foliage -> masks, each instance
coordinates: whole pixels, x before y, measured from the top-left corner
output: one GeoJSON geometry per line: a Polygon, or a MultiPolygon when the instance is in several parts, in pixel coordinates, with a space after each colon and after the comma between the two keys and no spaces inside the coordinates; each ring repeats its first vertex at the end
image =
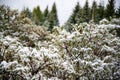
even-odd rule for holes
{"type": "Polygon", "coordinates": [[[83,23],[82,23],[77,27],[73,27],[75,28],[73,32],[71,33],[65,31],[64,29],[60,28],[55,28],[55,33],[53,34],[57,36],[54,36],[55,40],[53,39],[54,42],[59,49],[60,52],[59,53],[65,60],[68,59],[70,63],[71,62],[74,67],[75,73],[75,77],[79,79],[93,80],[94,79],[116,79],[119,77],[116,75],[111,75],[115,73],[114,71],[119,68],[114,69],[116,68],[114,67],[113,69],[113,66],[109,64],[111,64],[112,60],[115,56],[115,54],[116,54],[116,57],[120,55],[119,52],[120,49],[118,49],[119,44],[117,45],[116,43],[120,43],[119,38],[116,38],[116,36],[112,34],[110,33],[109,32],[110,29],[109,28],[113,26],[111,25],[106,25],[108,26],[102,25],[98,25],[83,23]],[[116,39],[115,44],[114,41],[112,44],[112,40],[111,39],[116,39]],[[119,50],[116,52],[116,51],[113,50],[119,50]],[[114,47],[117,46],[116,47],[116,49],[114,47]],[[109,77],[112,76],[112,78],[109,77]],[[110,72],[108,71],[111,70],[110,72]],[[112,37],[114,36],[114,38],[112,37]],[[105,74],[107,75],[104,75],[105,74]]]}
{"type": "MultiPolygon", "coordinates": [[[[109,21],[105,19],[101,21],[99,25],[98,24],[90,23],[89,24],[85,22],[78,25],[71,25],[72,29],[71,32],[69,32],[65,30],[65,26],[58,27],[54,27],[52,31],[52,33],[50,33],[44,28],[40,26],[35,25],[31,23],[29,24],[24,22],[24,18],[23,20],[18,14],[19,20],[15,23],[11,26],[16,28],[15,24],[17,24],[17,29],[19,29],[19,31],[13,28],[9,29],[16,31],[10,33],[14,35],[10,35],[5,33],[10,30],[8,29],[4,29],[3,25],[4,23],[8,25],[10,25],[10,23],[5,22],[3,17],[3,23],[1,20],[2,28],[1,26],[0,39],[0,80],[4,79],[25,80],[74,80],[102,80],[106,79],[111,80],[118,80],[120,77],[120,67],[119,69],[120,63],[119,57],[120,55],[120,38],[116,36],[116,31],[113,30],[120,27],[120,25],[115,23],[117,23],[117,19],[112,21],[113,20],[109,21]],[[23,25],[21,25],[17,23],[21,23],[23,25]]],[[[6,7],[2,7],[3,11],[6,11],[7,9],[6,7]]],[[[3,15],[6,13],[0,13],[3,15]]],[[[10,12],[11,14],[11,9],[10,12]]],[[[5,14],[8,15],[10,14],[5,14]]]]}
{"type": "Polygon", "coordinates": [[[98,18],[97,16],[98,21],[102,20],[104,18],[104,14],[105,10],[104,9],[104,5],[103,4],[105,3],[101,2],[100,3],[98,7],[98,13],[97,11],[98,18]]]}
{"type": "Polygon", "coordinates": [[[20,30],[18,28],[21,24],[22,26],[22,23],[19,16],[18,15],[17,11],[15,10],[11,11],[9,7],[5,7],[3,4],[1,7],[0,5],[0,31],[2,31],[9,30],[10,32],[8,33],[15,32],[16,30],[20,30]],[[11,29],[15,29],[13,30],[11,32],[11,29]],[[18,26],[18,24],[19,24],[19,25],[18,26]]]}
{"type": "Polygon", "coordinates": [[[96,22],[97,16],[97,3],[94,1],[92,5],[92,19],[95,23],[96,22]]]}
{"type": "Polygon", "coordinates": [[[56,4],[54,3],[52,7],[52,9],[49,15],[49,24],[50,22],[49,27],[50,32],[52,30],[54,26],[58,26],[59,24],[57,13],[56,4]]]}
{"type": "Polygon", "coordinates": [[[86,23],[93,21],[91,22],[99,23],[99,21],[105,18],[109,20],[109,22],[111,18],[119,18],[119,14],[120,14],[119,8],[115,9],[115,0],[108,0],[108,2],[107,6],[104,6],[104,1],[99,1],[101,2],[97,5],[96,1],[94,0],[91,8],[89,5],[88,0],[86,0],[86,2],[84,6],[82,7],[84,8],[80,7],[79,2],[77,4],[74,9],[72,14],[71,15],[68,19],[66,23],[66,26],[71,26],[71,24],[78,24],[78,25],[83,22],[88,22],[86,23]]]}
{"type": "Polygon", "coordinates": [[[79,2],[77,2],[77,3],[74,10],[73,11],[72,15],[70,17],[67,22],[69,25],[69,23],[74,24],[80,24],[78,23],[82,22],[81,15],[82,17],[82,12],[79,2]]]}
{"type": "Polygon", "coordinates": [[[108,0],[108,3],[106,7],[108,7],[106,9],[106,13],[105,14],[106,18],[110,20],[110,17],[114,17],[115,13],[115,7],[114,3],[115,5],[115,0],[108,0]]]}
{"type": "Polygon", "coordinates": [[[34,7],[33,14],[33,21],[34,21],[36,25],[42,25],[43,23],[43,14],[39,6],[38,5],[35,9],[34,7]]]}
{"type": "Polygon", "coordinates": [[[89,22],[90,18],[90,14],[91,16],[90,11],[90,10],[88,2],[88,0],[86,0],[86,2],[83,8],[83,16],[82,14],[83,18],[83,22],[89,22]]]}
{"type": "Polygon", "coordinates": [[[57,14],[56,4],[54,3],[50,12],[49,13],[48,6],[46,8],[43,13],[42,11],[41,11],[39,6],[37,6],[37,7],[33,9],[33,14],[32,12],[33,16],[33,19],[32,19],[36,25],[44,26],[48,28],[49,31],[53,31],[52,30],[54,26],[58,26],[59,24],[59,22],[57,14]]]}
{"type": "Polygon", "coordinates": [[[30,8],[25,8],[20,12],[22,13],[20,13],[22,17],[26,17],[30,19],[32,18],[32,12],[28,9],[30,8]]]}
{"type": "Polygon", "coordinates": [[[116,11],[115,13],[117,18],[120,18],[120,6],[119,6],[116,11]]]}
{"type": "Polygon", "coordinates": [[[48,27],[49,27],[50,22],[49,21],[49,14],[48,5],[44,11],[44,21],[43,26],[48,27]]]}

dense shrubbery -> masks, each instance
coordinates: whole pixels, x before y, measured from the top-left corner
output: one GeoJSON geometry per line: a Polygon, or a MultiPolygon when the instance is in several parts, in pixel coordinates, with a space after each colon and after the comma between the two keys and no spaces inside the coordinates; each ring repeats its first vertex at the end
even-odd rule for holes
{"type": "Polygon", "coordinates": [[[113,27],[114,29],[113,25],[97,25],[91,24],[83,23],[78,26],[77,25],[72,33],[70,33],[65,31],[64,29],[60,28],[55,28],[55,34],[53,39],[54,43],[59,49],[60,54],[62,55],[64,59],[69,58],[70,61],[74,67],[75,72],[79,74],[80,75],[76,75],[81,79],[83,79],[83,78],[92,80],[95,79],[114,79],[118,78],[113,74],[116,74],[116,69],[119,69],[114,65],[117,63],[112,63],[115,58],[118,65],[119,64],[118,57],[116,57],[120,55],[119,51],[120,53],[119,45],[120,47],[120,42],[119,38],[118,38],[114,35],[110,33],[109,32],[109,28],[113,27]],[[109,77],[112,76],[112,78],[109,77]],[[68,56],[65,56],[66,55],[68,56]]]}
{"type": "MultiPolygon", "coordinates": [[[[65,26],[59,27],[54,27],[54,28],[50,34],[45,28],[39,26],[33,25],[31,21],[28,19],[19,19],[9,27],[10,23],[4,21],[7,20],[3,18],[3,22],[1,19],[0,22],[1,27],[0,38],[0,80],[5,79],[24,80],[49,80],[47,79],[56,80],[101,80],[105,79],[112,80],[116,80],[120,78],[120,63],[119,59],[120,53],[120,38],[116,36],[116,28],[120,28],[120,24],[114,25],[117,23],[113,21],[111,22],[110,22],[104,19],[104,20],[100,22],[101,24],[85,23],[80,23],[80,25],[71,25],[71,32],[66,31],[65,26]],[[9,31],[13,31],[9,33],[13,35],[5,34],[9,31]],[[8,28],[5,28],[4,24],[6,24],[8,28]]],[[[10,9],[3,6],[2,7],[3,11],[8,9],[10,9]]],[[[4,12],[0,14],[0,18],[4,12]]],[[[11,9],[9,12],[11,13],[11,9]]],[[[20,17],[19,15],[16,17],[20,17]]]]}

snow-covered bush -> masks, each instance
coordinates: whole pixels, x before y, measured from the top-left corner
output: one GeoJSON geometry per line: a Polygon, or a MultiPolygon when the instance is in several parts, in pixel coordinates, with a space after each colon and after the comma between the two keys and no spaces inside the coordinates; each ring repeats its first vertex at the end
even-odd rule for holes
{"type": "Polygon", "coordinates": [[[35,40],[44,40],[48,33],[46,28],[39,26],[33,25],[32,21],[28,18],[24,17],[23,17],[20,15],[19,15],[17,10],[11,10],[10,8],[3,5],[1,6],[0,7],[0,13],[1,11],[0,15],[0,19],[1,17],[0,22],[0,31],[2,31],[5,36],[9,35],[16,36],[20,38],[20,40],[28,42],[30,42],[28,41],[33,42],[35,40]],[[33,33],[34,35],[34,36],[32,35],[33,33]]]}
{"type": "Polygon", "coordinates": [[[39,40],[43,40],[48,34],[48,32],[46,28],[41,26],[31,25],[33,24],[29,25],[31,24],[25,24],[25,25],[21,27],[21,29],[24,33],[25,31],[27,35],[32,39],[39,40]],[[33,33],[34,35],[35,36],[32,35],[33,33]],[[36,39],[37,38],[39,39],[36,39]]]}
{"type": "Polygon", "coordinates": [[[113,24],[115,24],[120,25],[120,18],[116,19],[112,19],[111,22],[113,24]]]}
{"type": "Polygon", "coordinates": [[[70,33],[66,31],[62,28],[55,28],[54,31],[56,32],[52,34],[54,34],[52,40],[54,44],[55,44],[59,51],[59,53],[65,60],[67,59],[71,62],[72,62],[71,64],[74,68],[75,73],[74,75],[78,76],[77,79],[79,76],[79,79],[91,79],[89,80],[98,79],[117,79],[118,77],[117,75],[120,75],[119,73],[116,75],[113,75],[117,73],[111,70],[116,70],[116,63],[119,64],[118,56],[120,55],[120,48],[119,50],[120,43],[120,39],[115,36],[116,35],[111,34],[107,28],[108,27],[103,26],[99,26],[92,24],[88,24],[82,23],[84,24],[81,24],[77,27],[76,28],[72,33],[70,33]],[[113,61],[115,60],[116,62],[113,61]]]}
{"type": "Polygon", "coordinates": [[[100,21],[99,24],[109,24],[109,21],[106,19],[104,19],[100,21]]]}
{"type": "MultiPolygon", "coordinates": [[[[115,19],[115,18],[111,19],[111,21],[109,22],[109,24],[108,23],[106,24],[106,20],[103,19],[103,20],[100,21],[100,25],[98,26],[107,27],[107,29],[109,30],[110,33],[115,34],[115,35],[120,37],[120,19],[118,18],[118,19],[115,19]]],[[[108,22],[108,21],[107,22],[108,22]]]]}
{"type": "MultiPolygon", "coordinates": [[[[111,28],[117,25],[112,24],[106,24],[96,25],[92,23],[82,23],[79,25],[71,25],[72,29],[71,32],[66,31],[66,29],[64,29],[64,26],[60,27],[55,27],[51,33],[48,32],[42,27],[34,25],[30,22],[25,20],[25,22],[21,23],[21,18],[19,22],[23,25],[15,26],[15,24],[12,25],[20,30],[14,30],[14,28],[2,30],[4,29],[2,21],[1,22],[2,26],[0,34],[0,79],[15,80],[68,80],[116,80],[120,78],[120,62],[119,58],[120,54],[120,39],[118,36],[117,38],[115,34],[110,33],[111,28]],[[6,34],[9,30],[13,30],[15,31],[10,33],[12,33],[12,35],[6,34]]],[[[4,22],[8,25],[10,25],[10,23],[6,22],[4,22]]],[[[6,9],[4,6],[3,10],[6,9]]],[[[120,27],[118,24],[117,27],[120,27]]]]}
{"type": "Polygon", "coordinates": [[[10,8],[3,5],[1,6],[0,7],[0,31],[5,31],[6,29],[9,35],[11,32],[15,32],[17,29],[19,32],[19,28],[18,27],[22,25],[18,14],[17,10],[11,10],[10,8]],[[11,31],[11,29],[12,29],[12,30],[11,31]]]}

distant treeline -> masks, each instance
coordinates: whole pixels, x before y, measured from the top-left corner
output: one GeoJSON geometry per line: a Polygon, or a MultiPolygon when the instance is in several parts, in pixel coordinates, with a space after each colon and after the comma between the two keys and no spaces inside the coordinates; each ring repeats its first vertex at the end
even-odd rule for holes
{"type": "MultiPolygon", "coordinates": [[[[104,3],[102,0],[98,5],[95,0],[93,1],[92,6],[91,8],[89,5],[88,0],[86,0],[86,2],[84,6],[82,8],[79,3],[78,1],[71,15],[67,21],[66,24],[78,24],[82,22],[89,22],[91,20],[96,23],[97,23],[104,18],[108,19],[109,21],[112,18],[120,18],[120,4],[119,6],[116,10],[115,5],[115,0],[108,0],[108,4],[105,6],[104,7],[104,3]]],[[[30,12],[29,8],[24,8],[21,12],[21,16],[30,18],[36,25],[40,25],[48,27],[49,30],[52,30],[53,26],[58,26],[59,24],[59,22],[57,12],[56,4],[54,3],[50,12],[48,9],[48,5],[46,8],[43,12],[41,10],[39,6],[35,7],[32,12],[31,10],[30,12]]]]}
{"type": "Polygon", "coordinates": [[[31,19],[33,22],[34,23],[37,25],[39,25],[43,26],[48,27],[48,30],[53,30],[51,29],[55,26],[58,26],[59,24],[58,16],[57,13],[56,4],[54,3],[50,12],[48,9],[48,5],[46,8],[43,12],[41,11],[40,6],[35,7],[32,12],[28,9],[30,8],[25,8],[22,10],[20,15],[23,17],[27,17],[31,19]]]}
{"type": "Polygon", "coordinates": [[[120,5],[119,8],[115,9],[115,0],[108,0],[108,4],[104,7],[104,2],[102,1],[97,5],[96,1],[94,0],[92,4],[92,5],[91,9],[88,2],[88,0],[86,0],[86,2],[84,6],[83,5],[83,9],[80,5],[79,2],[77,4],[74,9],[72,14],[69,18],[67,22],[67,23],[78,24],[82,22],[90,22],[88,21],[92,20],[97,23],[104,18],[108,19],[109,20],[112,18],[119,18],[120,16],[120,5]]]}

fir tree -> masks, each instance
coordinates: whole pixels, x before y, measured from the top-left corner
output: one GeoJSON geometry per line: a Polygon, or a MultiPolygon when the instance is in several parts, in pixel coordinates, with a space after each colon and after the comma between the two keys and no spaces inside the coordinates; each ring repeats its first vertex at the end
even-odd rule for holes
{"type": "Polygon", "coordinates": [[[44,17],[48,17],[49,12],[48,7],[48,5],[44,11],[44,17]]]}
{"type": "Polygon", "coordinates": [[[35,24],[37,23],[37,19],[36,12],[36,8],[34,8],[32,14],[32,19],[35,24]]]}
{"type": "Polygon", "coordinates": [[[97,5],[95,0],[94,0],[92,6],[92,19],[95,23],[96,22],[97,14],[97,5]]]}
{"type": "Polygon", "coordinates": [[[30,18],[31,20],[32,16],[32,12],[28,9],[30,8],[24,8],[21,12],[21,16],[30,18]]]}
{"type": "Polygon", "coordinates": [[[33,9],[33,22],[34,20],[35,24],[40,25],[42,25],[43,21],[43,16],[42,11],[41,11],[39,6],[37,6],[37,7],[33,9]]]}
{"type": "Polygon", "coordinates": [[[100,2],[99,6],[98,7],[98,21],[102,20],[104,17],[104,2],[100,2]]]}
{"type": "Polygon", "coordinates": [[[56,4],[54,3],[52,7],[52,9],[49,15],[49,24],[50,22],[49,26],[49,30],[52,30],[54,26],[60,25],[59,24],[57,13],[56,4]]]}
{"type": "Polygon", "coordinates": [[[116,17],[119,18],[120,18],[120,6],[119,6],[116,11],[116,17]]]}
{"type": "Polygon", "coordinates": [[[106,13],[105,14],[106,18],[110,20],[110,17],[113,17],[115,13],[115,8],[114,3],[115,5],[115,0],[108,0],[108,3],[106,9],[106,13]]]}
{"type": "Polygon", "coordinates": [[[72,14],[68,20],[67,23],[78,24],[81,22],[82,22],[81,16],[81,12],[82,10],[78,1],[77,4],[75,7],[75,9],[74,9],[72,14]]]}
{"type": "Polygon", "coordinates": [[[86,2],[84,6],[83,11],[82,17],[84,22],[89,22],[90,18],[90,10],[88,2],[88,0],[86,0],[86,2]]]}
{"type": "Polygon", "coordinates": [[[48,5],[44,11],[44,22],[43,24],[45,27],[49,27],[49,23],[50,25],[49,20],[49,14],[48,5]]]}

